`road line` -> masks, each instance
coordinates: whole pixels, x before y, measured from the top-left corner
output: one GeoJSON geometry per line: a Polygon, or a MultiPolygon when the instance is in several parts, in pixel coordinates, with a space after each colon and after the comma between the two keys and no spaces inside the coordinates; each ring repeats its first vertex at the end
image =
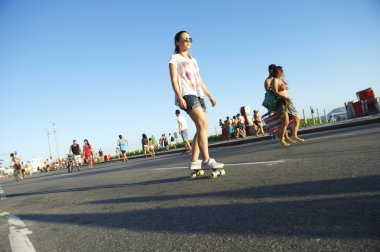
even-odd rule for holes
{"type": "Polygon", "coordinates": [[[185,166],[183,167],[175,167],[161,168],[155,168],[151,170],[169,170],[180,169],[184,169],[189,168],[185,166]]]}
{"type": "Polygon", "coordinates": [[[2,189],[0,185],[0,200],[5,200],[6,198],[6,196],[3,189],[2,189]]]}
{"type": "Polygon", "coordinates": [[[0,213],[0,216],[9,218],[8,219],[9,227],[9,238],[12,252],[36,252],[36,251],[27,236],[28,235],[32,233],[26,226],[22,220],[18,217],[14,215],[12,215],[6,212],[2,212],[4,213],[0,213]]]}
{"type": "Polygon", "coordinates": [[[258,164],[258,165],[262,164],[267,165],[272,165],[285,162],[285,160],[277,160],[275,161],[271,161],[255,162],[242,163],[230,164],[225,164],[225,166],[235,166],[250,165],[254,165],[258,164]]]}
{"type": "MultiPolygon", "coordinates": [[[[285,162],[285,160],[277,160],[273,161],[269,161],[255,162],[241,163],[229,164],[225,164],[225,167],[232,166],[236,166],[253,165],[276,165],[276,164],[285,162]]],[[[166,170],[183,169],[188,169],[188,167],[186,166],[182,167],[179,167],[155,168],[151,170],[166,170]]]]}
{"type": "Polygon", "coordinates": [[[332,138],[336,138],[350,136],[355,135],[355,133],[346,133],[344,134],[334,135],[322,137],[313,138],[307,139],[307,141],[318,140],[332,138]]]}

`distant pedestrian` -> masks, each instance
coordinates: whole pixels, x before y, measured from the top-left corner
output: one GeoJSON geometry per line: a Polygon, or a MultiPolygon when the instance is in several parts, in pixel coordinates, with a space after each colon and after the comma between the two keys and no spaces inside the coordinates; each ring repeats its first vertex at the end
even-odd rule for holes
{"type": "Polygon", "coordinates": [[[161,149],[165,151],[167,150],[168,146],[168,142],[165,134],[162,134],[160,140],[159,139],[161,149]]]}
{"type": "Polygon", "coordinates": [[[142,143],[142,147],[144,154],[145,158],[147,158],[147,154],[149,151],[149,141],[146,135],[147,134],[142,134],[142,138],[141,143],[142,143]]]}
{"type": "Polygon", "coordinates": [[[254,124],[255,124],[257,128],[256,132],[256,136],[257,138],[260,133],[264,136],[265,135],[264,132],[262,121],[260,115],[258,114],[258,110],[254,110],[254,114],[253,118],[254,120],[254,124]]]}
{"type": "Polygon", "coordinates": [[[69,150],[69,154],[73,154],[74,159],[76,167],[77,167],[78,171],[80,171],[80,167],[82,162],[81,157],[81,153],[82,153],[79,145],[76,140],[73,140],[73,144],[71,145],[69,150]]]}
{"type": "Polygon", "coordinates": [[[227,121],[225,121],[223,122],[221,118],[219,121],[219,125],[221,128],[223,140],[227,140],[228,138],[228,132],[227,125],[227,121]]]}
{"type": "Polygon", "coordinates": [[[21,164],[21,160],[18,156],[13,153],[10,154],[11,162],[13,163],[14,173],[14,174],[19,173],[21,178],[21,171],[22,167],[21,164]]]}
{"type": "Polygon", "coordinates": [[[123,163],[126,163],[128,160],[126,152],[127,152],[128,143],[127,139],[123,138],[123,136],[121,135],[119,135],[119,138],[117,142],[117,146],[118,146],[121,153],[123,157],[123,163]]]}
{"type": "Polygon", "coordinates": [[[216,101],[205,85],[201,78],[198,66],[196,59],[189,55],[188,52],[191,46],[192,40],[189,33],[185,31],[181,31],[176,34],[174,39],[175,45],[175,54],[171,56],[169,64],[170,74],[172,85],[176,99],[176,105],[187,112],[195,124],[197,131],[193,139],[192,146],[192,156],[189,165],[189,169],[212,168],[224,168],[224,163],[217,163],[214,159],[210,158],[208,148],[208,126],[206,114],[206,106],[203,98],[205,93],[207,95],[213,107],[216,105],[216,101]],[[202,156],[202,160],[198,160],[200,153],[202,156]]]}
{"type": "Polygon", "coordinates": [[[172,148],[176,149],[175,139],[173,135],[172,136],[170,132],[169,135],[169,139],[170,143],[169,144],[170,148],[172,148]]]}
{"type": "Polygon", "coordinates": [[[238,120],[238,128],[239,128],[243,138],[247,137],[246,136],[245,123],[245,119],[242,115],[238,114],[236,115],[238,116],[236,116],[238,120]]]}
{"type": "Polygon", "coordinates": [[[92,147],[91,145],[87,139],[84,139],[84,144],[83,148],[84,158],[87,162],[89,170],[93,168],[93,152],[92,147]]]}
{"type": "Polygon", "coordinates": [[[34,175],[33,174],[33,167],[31,166],[31,162],[29,161],[27,161],[26,168],[27,172],[29,175],[30,176],[34,175]]]}
{"type": "Polygon", "coordinates": [[[44,163],[44,167],[43,171],[48,172],[50,172],[51,167],[51,163],[50,163],[49,159],[46,159],[44,163]]]}
{"type": "Polygon", "coordinates": [[[100,148],[98,152],[99,158],[99,160],[100,162],[104,162],[104,154],[102,150],[100,148]]]}
{"type": "Polygon", "coordinates": [[[244,136],[244,134],[241,129],[241,124],[239,122],[239,118],[237,116],[233,116],[233,118],[235,133],[236,139],[240,139],[239,138],[244,136]]]}
{"type": "Polygon", "coordinates": [[[180,114],[180,110],[176,110],[175,113],[177,117],[178,127],[178,131],[180,134],[183,140],[184,146],[184,153],[191,153],[191,149],[192,149],[188,139],[188,133],[187,122],[184,116],[180,114]]]}
{"type": "Polygon", "coordinates": [[[158,147],[157,141],[154,135],[152,134],[151,136],[152,146],[153,144],[155,151],[158,147]]]}
{"type": "Polygon", "coordinates": [[[152,138],[149,138],[148,146],[149,150],[149,152],[153,155],[151,156],[155,157],[155,148],[153,144],[152,138]]]}
{"type": "Polygon", "coordinates": [[[229,119],[231,118],[227,116],[226,119],[227,125],[228,135],[228,139],[231,140],[231,139],[236,137],[235,134],[235,129],[234,125],[232,121],[232,119],[229,119]]]}

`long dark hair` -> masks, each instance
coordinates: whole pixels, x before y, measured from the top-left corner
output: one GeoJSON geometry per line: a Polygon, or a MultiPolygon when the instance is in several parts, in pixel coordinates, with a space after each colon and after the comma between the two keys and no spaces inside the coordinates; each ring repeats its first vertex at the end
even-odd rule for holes
{"type": "Polygon", "coordinates": [[[273,77],[273,73],[276,68],[276,65],[274,64],[272,64],[268,66],[269,75],[272,77],[273,77]]]}
{"type": "Polygon", "coordinates": [[[280,77],[283,73],[283,69],[282,66],[276,66],[276,67],[273,72],[273,77],[276,78],[280,77]]]}
{"type": "Polygon", "coordinates": [[[146,134],[142,134],[143,139],[147,139],[147,138],[146,134]]]}
{"type": "Polygon", "coordinates": [[[182,34],[185,33],[189,33],[186,31],[182,31],[178,32],[175,36],[174,41],[175,45],[175,49],[174,51],[176,54],[179,53],[179,46],[177,45],[177,41],[178,43],[180,39],[182,34]]]}

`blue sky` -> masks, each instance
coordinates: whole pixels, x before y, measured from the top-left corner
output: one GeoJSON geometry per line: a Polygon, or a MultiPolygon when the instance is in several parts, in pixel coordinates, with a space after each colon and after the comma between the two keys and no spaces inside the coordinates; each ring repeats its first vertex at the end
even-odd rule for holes
{"type": "MultiPolygon", "coordinates": [[[[380,2],[375,0],[249,1],[238,0],[232,1],[153,1],[77,0],[55,1],[0,0],[0,159],[8,160],[9,153],[16,150],[25,159],[49,156],[46,129],[52,129],[52,122],[56,123],[56,134],[60,155],[66,154],[73,139],[77,139],[81,145],[86,137],[96,149],[102,148],[107,153],[114,154],[117,137],[120,133],[128,139],[132,150],[140,148],[141,133],[160,135],[177,130],[173,92],[171,87],[168,69],[168,61],[174,49],[173,39],[176,32],[187,29],[194,40],[191,53],[198,61],[203,80],[218,101],[217,107],[211,108],[208,102],[209,133],[214,133],[219,119],[238,113],[241,106],[246,105],[265,113],[261,104],[264,95],[263,82],[267,75],[267,66],[272,63],[283,65],[290,88],[289,93],[299,111],[305,110],[310,117],[309,107],[325,109],[327,113],[334,108],[343,106],[346,101],[356,100],[356,91],[372,87],[379,96],[380,88],[380,2]]],[[[52,156],[57,156],[54,137],[51,137],[52,156]]],[[[195,129],[192,125],[189,132],[194,133],[195,129]]]]}

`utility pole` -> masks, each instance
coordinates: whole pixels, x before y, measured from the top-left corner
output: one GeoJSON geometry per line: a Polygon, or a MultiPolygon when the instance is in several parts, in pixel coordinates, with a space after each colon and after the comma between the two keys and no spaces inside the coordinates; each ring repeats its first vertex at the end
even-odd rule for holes
{"type": "Polygon", "coordinates": [[[319,110],[317,107],[317,113],[319,124],[321,124],[321,120],[319,112],[319,110]]]}
{"type": "Polygon", "coordinates": [[[314,119],[314,115],[313,117],[314,111],[313,109],[310,105],[310,109],[312,118],[313,126],[315,124],[314,119]]]}
{"type": "Polygon", "coordinates": [[[53,126],[53,130],[55,141],[57,152],[58,158],[59,160],[60,156],[58,146],[56,134],[56,130],[55,125],[57,125],[53,122],[51,122],[53,126]]]}
{"type": "Polygon", "coordinates": [[[50,158],[51,163],[52,161],[51,149],[50,140],[50,131],[48,130],[46,130],[48,142],[49,152],[50,158]]]}
{"type": "Polygon", "coordinates": [[[305,126],[307,126],[306,117],[305,118],[305,113],[304,109],[302,109],[303,113],[304,125],[305,126]]]}

